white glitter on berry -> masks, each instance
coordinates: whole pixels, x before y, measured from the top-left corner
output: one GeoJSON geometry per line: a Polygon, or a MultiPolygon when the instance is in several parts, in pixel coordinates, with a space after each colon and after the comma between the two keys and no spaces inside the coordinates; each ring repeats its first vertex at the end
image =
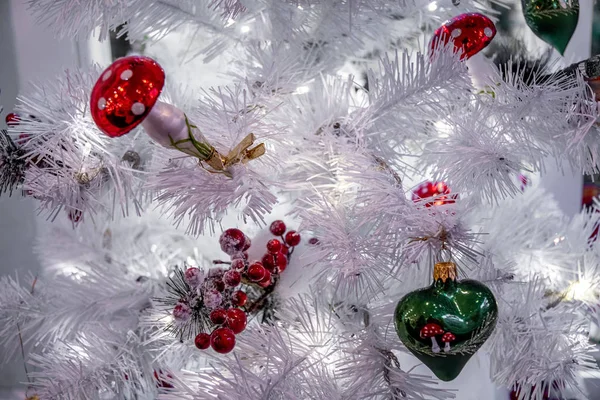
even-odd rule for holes
{"type": "Polygon", "coordinates": [[[112,71],[111,70],[107,70],[104,74],[102,78],[104,82],[105,81],[108,80],[112,74],[112,71]]]}
{"type": "Polygon", "coordinates": [[[173,310],[173,316],[177,321],[184,322],[188,321],[191,317],[192,312],[191,309],[187,304],[183,303],[177,303],[173,310]]]}
{"type": "Polygon", "coordinates": [[[106,99],[102,97],[100,98],[99,99],[97,105],[100,110],[104,110],[106,106],[106,99]]]}
{"type": "Polygon", "coordinates": [[[145,108],[144,104],[140,103],[141,102],[137,102],[133,104],[131,108],[131,112],[135,115],[141,115],[145,112],[145,108]]]}
{"type": "Polygon", "coordinates": [[[133,71],[128,69],[128,70],[123,71],[120,76],[121,79],[126,81],[130,79],[132,77],[133,73],[133,71]]]}
{"type": "Polygon", "coordinates": [[[192,268],[188,268],[185,272],[185,280],[188,285],[193,288],[197,288],[198,287],[203,283],[204,279],[204,275],[203,271],[197,268],[191,267],[192,268]]]}
{"type": "Polygon", "coordinates": [[[451,33],[452,38],[456,38],[462,34],[462,30],[459,28],[455,28],[457,29],[454,29],[451,33]]]}
{"type": "Polygon", "coordinates": [[[492,37],[493,32],[491,28],[487,27],[484,30],[484,34],[488,37],[492,37]]]}
{"type": "Polygon", "coordinates": [[[209,290],[204,293],[204,303],[206,307],[210,309],[214,309],[220,306],[222,302],[222,298],[221,293],[216,290],[209,290]]]}

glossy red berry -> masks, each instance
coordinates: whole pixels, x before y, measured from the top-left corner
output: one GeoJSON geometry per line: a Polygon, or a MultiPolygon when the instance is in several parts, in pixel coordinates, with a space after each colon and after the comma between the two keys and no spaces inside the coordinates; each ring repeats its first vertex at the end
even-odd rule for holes
{"type": "Polygon", "coordinates": [[[439,47],[452,41],[456,52],[461,51],[461,59],[469,58],[485,48],[492,40],[496,33],[496,28],[493,22],[487,17],[478,13],[466,13],[457,16],[447,21],[439,28],[434,33],[431,44],[432,51],[439,47]]]}
{"type": "Polygon", "coordinates": [[[221,325],[221,324],[225,323],[227,315],[226,311],[225,310],[221,308],[217,308],[210,313],[209,317],[211,321],[212,322],[217,325],[221,325]]]}
{"type": "Polygon", "coordinates": [[[288,231],[285,236],[285,240],[288,245],[292,247],[296,246],[300,243],[301,239],[301,238],[300,234],[295,231],[288,231]]]}
{"type": "Polygon", "coordinates": [[[223,281],[227,287],[235,287],[239,285],[241,281],[241,276],[240,272],[233,270],[229,270],[224,274],[223,279],[223,281]]]}
{"type": "Polygon", "coordinates": [[[272,254],[276,254],[279,253],[282,247],[282,243],[277,239],[272,239],[267,242],[266,248],[267,246],[267,251],[272,254]]]}
{"type": "Polygon", "coordinates": [[[266,253],[262,258],[262,263],[265,268],[270,272],[274,272],[276,267],[276,263],[275,256],[272,254],[266,253]]]}
{"type": "Polygon", "coordinates": [[[204,350],[210,347],[210,335],[206,333],[199,333],[195,338],[194,342],[196,347],[201,350],[204,350]]]}
{"type": "Polygon", "coordinates": [[[221,249],[226,253],[230,255],[243,251],[245,243],[246,237],[242,231],[238,229],[232,228],[228,229],[221,234],[219,241],[221,249]]]}
{"type": "Polygon", "coordinates": [[[225,354],[231,352],[235,346],[236,341],[234,332],[229,328],[225,327],[221,327],[214,330],[211,335],[211,347],[218,353],[225,354]]]}
{"type": "Polygon", "coordinates": [[[235,334],[239,334],[246,328],[247,322],[247,317],[245,312],[238,308],[232,308],[227,311],[227,325],[235,334]]]}
{"type": "Polygon", "coordinates": [[[270,226],[270,230],[272,234],[276,236],[280,236],[284,234],[286,230],[286,226],[284,222],[281,220],[275,220],[270,226]]]}
{"type": "Polygon", "coordinates": [[[262,280],[257,283],[263,288],[269,286],[272,282],[272,276],[270,272],[269,271],[265,271],[265,275],[262,280]]]}
{"type": "Polygon", "coordinates": [[[21,119],[19,115],[15,113],[10,113],[6,115],[5,120],[7,126],[12,127],[16,126],[20,123],[21,119]]]}
{"type": "Polygon", "coordinates": [[[265,277],[268,272],[260,262],[255,262],[249,266],[246,274],[247,274],[249,280],[256,282],[261,281],[265,277]]]}
{"type": "Polygon", "coordinates": [[[247,301],[247,295],[245,292],[241,291],[236,291],[232,294],[231,298],[232,304],[236,306],[240,307],[245,305],[247,301]]]}
{"type": "Polygon", "coordinates": [[[159,64],[151,58],[140,56],[130,56],[121,58],[112,63],[100,76],[93,88],[90,100],[90,108],[93,120],[102,132],[111,137],[117,137],[128,133],[143,121],[157,101],[165,82],[165,73],[159,64]]]}
{"type": "Polygon", "coordinates": [[[289,253],[289,246],[285,244],[283,244],[281,248],[281,251],[280,252],[285,255],[288,255],[289,253]]]}
{"type": "Polygon", "coordinates": [[[288,261],[286,256],[282,253],[279,253],[275,255],[275,263],[277,267],[277,271],[280,273],[284,271],[288,265],[288,261]]]}
{"type": "Polygon", "coordinates": [[[242,259],[234,259],[233,261],[232,259],[231,267],[233,270],[240,271],[244,269],[245,267],[245,261],[242,259]]]}

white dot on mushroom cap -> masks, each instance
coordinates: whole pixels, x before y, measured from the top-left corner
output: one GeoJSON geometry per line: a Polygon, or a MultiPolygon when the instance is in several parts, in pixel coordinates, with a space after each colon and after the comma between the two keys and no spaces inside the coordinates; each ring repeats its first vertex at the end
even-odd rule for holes
{"type": "Polygon", "coordinates": [[[105,81],[110,78],[111,74],[112,76],[112,72],[111,70],[107,70],[104,74],[102,78],[103,80],[104,81],[105,81]]]}
{"type": "Polygon", "coordinates": [[[100,98],[99,99],[97,105],[100,110],[104,110],[106,106],[106,99],[102,97],[100,98]]]}
{"type": "Polygon", "coordinates": [[[131,110],[134,115],[141,115],[145,112],[145,108],[144,104],[140,103],[141,102],[137,102],[132,105],[131,110]]]}
{"type": "Polygon", "coordinates": [[[454,38],[456,38],[461,35],[462,31],[460,28],[458,28],[454,29],[451,33],[451,36],[454,38]]]}
{"type": "Polygon", "coordinates": [[[133,73],[133,71],[128,69],[128,70],[123,71],[120,76],[121,79],[127,81],[125,80],[129,80],[132,77],[133,73]]]}
{"type": "Polygon", "coordinates": [[[491,37],[493,33],[492,29],[488,27],[487,26],[484,30],[484,34],[488,37],[491,37]]]}

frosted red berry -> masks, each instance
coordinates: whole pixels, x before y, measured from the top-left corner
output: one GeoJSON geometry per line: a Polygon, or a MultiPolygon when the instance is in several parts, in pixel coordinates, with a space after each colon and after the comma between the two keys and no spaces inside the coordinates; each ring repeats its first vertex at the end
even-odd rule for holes
{"type": "Polygon", "coordinates": [[[239,334],[246,328],[247,322],[247,317],[245,312],[238,308],[232,308],[227,311],[227,325],[235,334],[239,334]]]}
{"type": "Polygon", "coordinates": [[[286,268],[288,263],[287,257],[282,253],[279,253],[274,256],[275,258],[275,262],[277,269],[279,273],[283,272],[286,268]]]}
{"type": "Polygon", "coordinates": [[[245,261],[242,259],[233,259],[231,263],[231,267],[233,270],[240,271],[244,269],[245,267],[245,261]]]}
{"type": "Polygon", "coordinates": [[[281,220],[275,220],[270,226],[270,230],[273,235],[277,236],[281,236],[285,233],[286,229],[286,227],[285,223],[281,220]]]}
{"type": "Polygon", "coordinates": [[[173,310],[173,316],[176,320],[186,322],[184,321],[188,321],[191,317],[192,312],[190,307],[186,304],[181,302],[176,304],[173,310]]]}
{"type": "Polygon", "coordinates": [[[233,270],[229,270],[224,274],[223,279],[223,281],[227,287],[235,287],[239,285],[241,281],[241,276],[240,272],[233,270]]]}
{"type": "Polygon", "coordinates": [[[229,328],[225,327],[221,327],[214,330],[211,335],[211,347],[218,353],[225,354],[231,352],[235,346],[236,341],[234,332],[229,328]]]}
{"type": "Polygon", "coordinates": [[[93,120],[100,130],[110,137],[117,137],[128,133],[143,121],[157,101],[165,82],[165,73],[159,64],[151,58],[140,56],[130,56],[121,58],[112,63],[107,69],[103,71],[93,88],[90,99],[90,108],[93,120]]]}
{"type": "Polygon", "coordinates": [[[220,325],[226,322],[226,320],[227,314],[225,310],[221,308],[219,308],[214,310],[210,313],[209,317],[211,321],[212,322],[217,325],[220,325]]]}
{"type": "Polygon", "coordinates": [[[247,236],[245,234],[245,240],[244,245],[242,251],[244,251],[244,252],[250,248],[251,246],[251,239],[247,236]]]}
{"type": "Polygon", "coordinates": [[[282,247],[282,243],[277,239],[272,239],[267,242],[266,248],[267,246],[267,251],[272,254],[276,254],[279,253],[282,247]]]}
{"type": "Polygon", "coordinates": [[[247,274],[249,280],[256,282],[261,281],[265,277],[268,272],[260,262],[255,262],[249,266],[246,274],[247,274]]]}
{"type": "Polygon", "coordinates": [[[247,301],[247,295],[245,292],[241,291],[236,291],[232,294],[231,298],[232,304],[236,306],[240,307],[245,305],[247,301]]]}
{"type": "Polygon", "coordinates": [[[202,273],[198,268],[194,267],[190,267],[185,271],[184,275],[186,283],[192,287],[192,288],[196,288],[197,287],[202,283],[203,279],[202,273]]]}
{"type": "Polygon", "coordinates": [[[10,113],[6,115],[5,120],[7,126],[12,127],[16,126],[20,123],[21,119],[19,115],[15,113],[10,113]]]}
{"type": "Polygon", "coordinates": [[[219,241],[221,249],[226,253],[230,255],[243,251],[245,245],[246,237],[242,231],[238,229],[232,228],[228,229],[221,234],[219,241]]]}
{"type": "Polygon", "coordinates": [[[290,231],[286,233],[285,238],[285,242],[290,246],[296,246],[300,243],[301,239],[301,237],[299,233],[295,231],[290,231]]]}
{"type": "Polygon", "coordinates": [[[199,349],[204,350],[211,346],[210,345],[211,339],[209,334],[205,333],[200,333],[195,337],[194,342],[195,346],[199,349]]]}

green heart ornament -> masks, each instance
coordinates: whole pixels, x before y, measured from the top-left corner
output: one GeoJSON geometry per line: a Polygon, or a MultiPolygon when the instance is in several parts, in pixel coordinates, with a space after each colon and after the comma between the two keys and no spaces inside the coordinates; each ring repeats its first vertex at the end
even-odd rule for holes
{"type": "Polygon", "coordinates": [[[449,262],[435,264],[434,271],[434,282],[430,287],[417,290],[409,293],[398,302],[395,312],[395,324],[397,333],[403,344],[441,380],[450,381],[456,378],[470,358],[483,344],[491,334],[496,325],[497,315],[497,303],[489,288],[477,280],[467,280],[457,281],[456,264],[449,262]]]}
{"type": "Polygon", "coordinates": [[[551,45],[563,55],[566,48],[576,28],[578,22],[579,8],[578,0],[522,0],[522,7],[524,16],[527,24],[534,33],[540,38],[551,45]]]}

